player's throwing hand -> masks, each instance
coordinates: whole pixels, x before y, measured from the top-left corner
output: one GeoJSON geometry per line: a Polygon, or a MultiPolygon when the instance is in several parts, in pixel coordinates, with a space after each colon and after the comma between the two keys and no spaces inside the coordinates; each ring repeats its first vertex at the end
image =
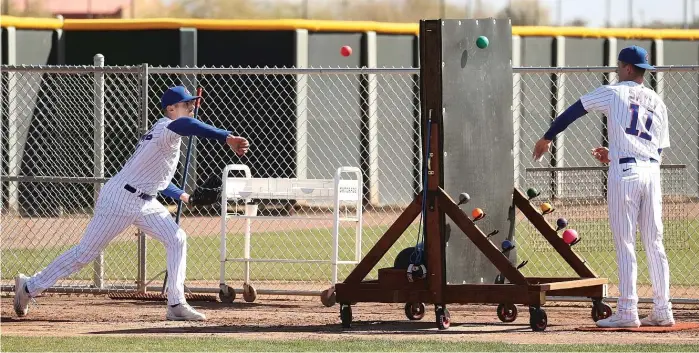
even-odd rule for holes
{"type": "Polygon", "coordinates": [[[544,138],[541,138],[536,144],[534,148],[533,154],[533,158],[536,162],[540,161],[544,154],[549,151],[550,147],[552,141],[544,138]]]}
{"type": "Polygon", "coordinates": [[[226,139],[227,145],[240,156],[244,155],[249,150],[249,144],[248,140],[242,137],[230,135],[226,139]]]}
{"type": "Polygon", "coordinates": [[[608,156],[609,152],[608,148],[604,147],[599,147],[592,150],[592,155],[599,161],[606,164],[606,163],[610,163],[610,160],[608,156]]]}

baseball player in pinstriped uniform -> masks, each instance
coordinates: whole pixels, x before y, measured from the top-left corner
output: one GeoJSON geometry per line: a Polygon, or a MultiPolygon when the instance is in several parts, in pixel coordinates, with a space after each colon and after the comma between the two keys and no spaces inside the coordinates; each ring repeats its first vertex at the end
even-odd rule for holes
{"type": "Polygon", "coordinates": [[[95,207],[94,214],[79,244],[59,256],[43,270],[30,277],[19,274],[15,279],[14,310],[19,317],[27,315],[30,301],[57,281],[78,271],[96,258],[112,239],[121,233],[131,224],[165,244],[168,275],[167,288],[167,298],[168,304],[166,318],[170,320],[205,320],[205,315],[198,312],[186,303],[184,289],[186,270],[186,234],[175,222],[169,212],[156,198],[157,192],[192,205],[212,203],[216,196],[209,194],[205,197],[197,190],[191,195],[185,193],[171,182],[178,164],[182,136],[194,136],[216,140],[227,145],[239,155],[245,154],[250,146],[245,138],[234,136],[228,131],[219,129],[192,118],[196,96],[192,96],[183,86],[175,86],[164,92],[160,103],[165,115],[141,138],[134,153],[121,170],[104,185],[99,194],[95,207]]]}
{"type": "Polygon", "coordinates": [[[609,136],[609,148],[599,147],[592,151],[593,156],[601,162],[609,164],[607,194],[610,225],[614,240],[618,267],[620,295],[616,313],[610,317],[596,322],[599,327],[674,326],[669,287],[669,266],[663,243],[662,204],[660,166],[662,149],[670,147],[667,108],[657,93],[643,85],[645,70],[654,68],[649,64],[646,50],[637,46],[631,46],[620,51],[618,58],[618,84],[602,86],[584,96],[553,121],[550,128],[535,145],[533,156],[537,161],[548,151],[553,138],[575,120],[591,111],[600,112],[607,116],[609,136]],[[639,320],[637,308],[638,299],[636,286],[637,276],[637,264],[635,250],[635,241],[638,226],[647,256],[653,291],[653,309],[648,317],[639,320]]]}

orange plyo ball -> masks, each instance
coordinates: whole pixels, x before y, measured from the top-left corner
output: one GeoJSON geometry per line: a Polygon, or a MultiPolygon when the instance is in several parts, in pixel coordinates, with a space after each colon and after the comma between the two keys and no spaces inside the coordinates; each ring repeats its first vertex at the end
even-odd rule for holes
{"type": "Polygon", "coordinates": [[[482,209],[478,208],[474,208],[472,212],[472,216],[473,218],[477,218],[481,217],[483,213],[482,209]]]}

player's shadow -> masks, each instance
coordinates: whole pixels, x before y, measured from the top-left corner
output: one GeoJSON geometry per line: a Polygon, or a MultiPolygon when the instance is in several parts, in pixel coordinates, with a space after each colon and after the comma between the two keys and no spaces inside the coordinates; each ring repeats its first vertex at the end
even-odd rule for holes
{"type": "MultiPolygon", "coordinates": [[[[206,310],[210,309],[215,310],[240,309],[263,308],[292,309],[298,309],[302,307],[300,305],[276,303],[265,302],[264,304],[259,303],[237,302],[229,303],[215,302],[199,301],[191,300],[187,303],[196,309],[201,309],[206,310]]],[[[116,305],[127,306],[136,306],[159,307],[165,308],[167,304],[167,301],[144,300],[126,300],[120,299],[109,302],[91,303],[90,306],[99,306],[112,307],[116,305]]]]}
{"type": "Polygon", "coordinates": [[[269,326],[222,325],[210,326],[157,327],[151,328],[95,331],[87,333],[96,335],[153,334],[181,334],[185,333],[194,334],[200,333],[209,334],[261,333],[286,333],[291,332],[325,334],[335,334],[346,333],[356,335],[392,335],[397,334],[430,335],[440,334],[453,335],[474,335],[500,333],[525,332],[532,332],[528,325],[516,324],[471,323],[457,324],[452,324],[450,329],[442,331],[436,329],[435,323],[428,322],[378,321],[357,321],[352,323],[352,328],[346,329],[342,328],[340,324],[310,325],[293,325],[285,326],[281,325],[269,326]],[[483,327],[489,327],[485,331],[483,327]]]}
{"type": "Polygon", "coordinates": [[[0,318],[0,322],[5,323],[31,322],[46,322],[57,323],[74,322],[74,320],[58,319],[34,319],[29,317],[21,318],[14,317],[10,316],[1,316],[0,318]]]}

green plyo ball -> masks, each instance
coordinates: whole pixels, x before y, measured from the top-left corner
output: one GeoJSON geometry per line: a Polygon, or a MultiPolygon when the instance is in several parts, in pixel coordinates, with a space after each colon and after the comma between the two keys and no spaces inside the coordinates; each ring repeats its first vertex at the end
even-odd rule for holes
{"type": "Polygon", "coordinates": [[[482,49],[486,48],[489,44],[489,41],[487,37],[485,36],[479,36],[476,42],[477,47],[482,49]]]}
{"type": "Polygon", "coordinates": [[[527,191],[527,195],[530,199],[535,197],[538,196],[538,192],[537,190],[533,188],[529,188],[527,191]]]}

